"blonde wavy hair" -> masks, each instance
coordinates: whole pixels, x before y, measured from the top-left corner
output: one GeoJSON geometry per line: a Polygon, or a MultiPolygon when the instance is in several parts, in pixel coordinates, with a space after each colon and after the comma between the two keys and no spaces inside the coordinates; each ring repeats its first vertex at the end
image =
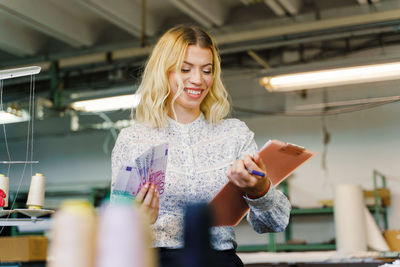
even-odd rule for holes
{"type": "MultiPolygon", "coordinates": [[[[210,48],[213,58],[213,83],[207,95],[200,105],[200,109],[204,115],[206,120],[211,123],[218,123],[229,114],[230,110],[229,96],[221,80],[221,73],[220,58],[213,38],[201,28],[194,26],[181,25],[173,28],[166,32],[159,40],[155,46],[147,62],[142,76],[142,80],[136,93],[140,94],[141,98],[136,110],[132,110],[132,117],[138,121],[146,123],[151,127],[162,128],[166,126],[168,114],[167,100],[171,90],[168,78],[170,72],[174,71],[181,74],[181,69],[187,49],[189,45],[197,45],[203,48],[210,48]]],[[[176,99],[183,90],[182,79],[179,83],[178,90],[172,101],[172,110],[176,99]]]]}

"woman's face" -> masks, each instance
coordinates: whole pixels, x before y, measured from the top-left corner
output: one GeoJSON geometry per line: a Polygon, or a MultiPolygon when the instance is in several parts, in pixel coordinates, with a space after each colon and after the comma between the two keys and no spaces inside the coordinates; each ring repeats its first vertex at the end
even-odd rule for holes
{"type": "MultiPolygon", "coordinates": [[[[178,90],[178,75],[180,75],[183,83],[184,88],[183,92],[179,95],[174,104],[175,111],[178,117],[183,117],[194,116],[195,119],[200,113],[200,105],[206,96],[213,83],[213,72],[212,74],[213,66],[213,59],[211,50],[208,48],[202,48],[196,45],[189,45],[187,49],[183,64],[179,74],[173,70],[169,74],[169,84],[172,91],[168,98],[168,104],[170,105],[173,98],[178,90]]],[[[169,116],[174,117],[172,112],[170,109],[169,116]]]]}

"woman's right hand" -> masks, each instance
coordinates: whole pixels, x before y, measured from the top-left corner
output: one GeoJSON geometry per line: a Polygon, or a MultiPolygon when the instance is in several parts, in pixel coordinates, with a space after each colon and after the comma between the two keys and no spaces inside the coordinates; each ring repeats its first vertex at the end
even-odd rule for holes
{"type": "Polygon", "coordinates": [[[149,215],[150,223],[153,224],[157,220],[159,211],[159,196],[157,188],[155,184],[153,183],[146,183],[141,189],[137,195],[136,194],[135,200],[141,207],[145,209],[145,212],[149,215]]]}

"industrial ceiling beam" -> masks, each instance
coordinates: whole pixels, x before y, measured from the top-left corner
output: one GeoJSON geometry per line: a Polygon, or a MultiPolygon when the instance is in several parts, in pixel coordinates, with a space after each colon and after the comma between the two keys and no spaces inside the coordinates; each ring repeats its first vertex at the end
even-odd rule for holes
{"type": "Polygon", "coordinates": [[[223,26],[227,13],[227,9],[223,7],[221,3],[217,1],[211,0],[170,0],[171,4],[172,3],[183,12],[187,14],[204,27],[208,28],[212,28],[214,26],[223,26]]]}
{"type": "Polygon", "coordinates": [[[60,40],[74,47],[89,46],[94,44],[95,38],[93,29],[87,24],[81,21],[76,17],[74,17],[63,10],[55,6],[50,2],[46,2],[45,5],[40,2],[34,1],[25,1],[3,0],[0,3],[0,10],[4,11],[11,18],[19,21],[25,24],[29,27],[33,28],[45,34],[60,40]]]}
{"type": "Polygon", "coordinates": [[[264,0],[264,2],[274,13],[276,15],[280,17],[282,17],[286,15],[286,12],[280,4],[275,0],[264,0]]]}
{"type": "MultiPolygon", "coordinates": [[[[286,25],[271,27],[258,27],[254,29],[238,31],[234,33],[216,33],[215,37],[221,48],[221,53],[231,53],[243,51],[271,48],[290,43],[312,42],[346,37],[350,37],[356,34],[367,34],[392,31],[396,29],[385,24],[389,22],[396,22],[400,16],[400,9],[389,10],[358,15],[353,15],[339,18],[308,21],[300,23],[291,23],[286,25]],[[286,40],[278,40],[262,43],[258,41],[281,36],[289,37],[293,34],[296,34],[297,38],[286,40]],[[343,32],[331,33],[327,31],[339,28],[343,32]],[[376,28],[360,27],[366,24],[374,24],[376,28]],[[321,32],[326,31],[326,34],[313,35],[314,31],[321,32]],[[382,22],[386,28],[377,25],[382,22]],[[303,37],[298,36],[298,33],[304,33],[303,37]],[[359,26],[356,30],[353,26],[359,26]],[[307,33],[312,34],[307,37],[307,33]],[[254,41],[259,42],[254,44],[254,41]]],[[[120,49],[110,49],[102,52],[110,52],[111,60],[119,60],[128,59],[146,56],[152,49],[152,46],[143,47],[135,46],[130,48],[120,49]]],[[[79,59],[74,59],[73,62],[69,61],[64,65],[70,67],[86,64],[79,59]]],[[[86,59],[91,59],[88,63],[92,63],[93,58],[84,55],[96,54],[100,50],[95,50],[80,54],[86,59]]],[[[53,60],[60,60],[71,56],[54,56],[53,60]]],[[[12,66],[26,64],[21,61],[19,64],[16,63],[12,66]]],[[[97,56],[94,62],[99,62],[97,56]]]]}
{"type": "MultiPolygon", "coordinates": [[[[136,37],[141,37],[142,23],[141,5],[139,1],[117,0],[110,1],[106,0],[80,0],[80,4],[81,3],[100,16],[104,19],[119,27],[132,35],[136,37]]],[[[154,36],[160,23],[155,16],[147,12],[146,17],[146,35],[154,36]]]]}
{"type": "Polygon", "coordinates": [[[331,19],[325,19],[300,23],[290,23],[290,24],[278,27],[266,27],[253,30],[240,31],[233,33],[223,34],[216,36],[217,44],[225,44],[249,41],[260,40],[278,36],[282,36],[292,34],[296,34],[317,31],[360,25],[383,22],[385,21],[398,20],[400,16],[400,9],[393,10],[350,16],[331,19]]]}
{"type": "Polygon", "coordinates": [[[266,60],[261,57],[255,52],[252,50],[250,50],[247,52],[249,56],[264,68],[269,69],[267,68],[271,68],[271,67],[266,60]]]}
{"type": "Polygon", "coordinates": [[[0,19],[0,49],[4,50],[11,54],[18,56],[28,56],[33,55],[38,52],[38,51],[42,45],[42,41],[40,40],[35,32],[29,29],[24,28],[23,26],[8,19],[0,19]]]}
{"type": "Polygon", "coordinates": [[[303,4],[302,0],[279,0],[279,2],[288,12],[290,14],[294,16],[298,14],[303,4]]]}
{"type": "MultiPolygon", "coordinates": [[[[369,1],[367,0],[357,0],[357,2],[361,5],[365,5],[369,4],[369,1]]],[[[381,1],[379,0],[371,0],[370,2],[373,4],[379,3],[381,1]]]]}

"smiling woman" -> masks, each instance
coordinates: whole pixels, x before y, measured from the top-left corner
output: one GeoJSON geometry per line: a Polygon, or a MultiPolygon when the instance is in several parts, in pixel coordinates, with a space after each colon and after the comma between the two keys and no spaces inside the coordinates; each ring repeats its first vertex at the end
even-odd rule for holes
{"type": "Polygon", "coordinates": [[[135,117],[137,121],[146,123],[153,127],[161,128],[166,126],[168,115],[178,121],[181,119],[187,122],[198,117],[199,113],[195,117],[189,118],[183,118],[185,113],[175,114],[177,106],[176,107],[175,102],[184,90],[188,98],[190,95],[194,96],[201,93],[198,100],[201,112],[204,114],[206,120],[213,123],[217,123],[227,116],[230,110],[230,105],[228,99],[228,94],[221,80],[221,74],[220,59],[213,39],[204,31],[197,27],[184,27],[178,26],[165,33],[160,39],[156,45],[147,63],[138,92],[141,96],[141,100],[136,110],[135,117]],[[191,92],[189,95],[188,88],[191,92]]]}
{"type": "Polygon", "coordinates": [[[213,83],[212,68],[212,53],[210,49],[201,47],[197,45],[189,45],[186,52],[185,58],[180,72],[175,71],[171,71],[169,75],[169,85],[171,89],[171,93],[167,100],[168,110],[168,115],[181,123],[189,123],[195,120],[200,114],[200,105],[206,97],[213,83]]]}
{"type": "MultiPolygon", "coordinates": [[[[121,131],[112,154],[112,190],[114,187],[118,172],[123,166],[129,166],[143,153],[152,147],[162,144],[168,143],[168,156],[163,193],[159,195],[155,184],[146,184],[136,196],[135,201],[140,205],[147,207],[151,219],[154,244],[159,250],[161,266],[180,266],[179,257],[181,250],[184,246],[184,217],[186,207],[192,203],[209,203],[228,181],[245,193],[244,197],[250,208],[248,219],[253,229],[259,233],[281,231],[287,226],[290,212],[290,204],[285,196],[271,184],[263,164],[260,160],[253,134],[244,123],[236,119],[225,119],[229,112],[230,106],[227,92],[220,78],[221,70],[219,57],[213,39],[203,30],[197,27],[185,26],[177,26],[163,35],[156,45],[146,65],[138,92],[141,96],[141,100],[136,110],[136,124],[121,131]],[[253,170],[253,175],[247,170],[253,170]]],[[[237,246],[232,227],[213,227],[210,233],[211,245],[216,256],[214,266],[244,266],[235,251],[237,246]]]]}

